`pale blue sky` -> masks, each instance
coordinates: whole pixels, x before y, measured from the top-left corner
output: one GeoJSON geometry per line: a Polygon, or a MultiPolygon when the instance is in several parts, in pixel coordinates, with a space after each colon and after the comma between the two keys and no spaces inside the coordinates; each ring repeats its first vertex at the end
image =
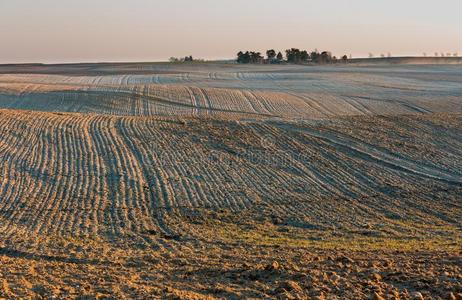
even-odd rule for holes
{"type": "Polygon", "coordinates": [[[332,50],[335,55],[352,54],[356,57],[390,52],[394,55],[420,55],[424,52],[457,52],[462,56],[462,0],[429,1],[425,0],[332,0],[328,1],[290,0],[255,0],[251,1],[237,0],[129,0],[0,0],[0,63],[13,62],[145,61],[165,60],[172,56],[191,55],[207,58],[231,58],[238,50],[253,49],[263,51],[269,48],[283,50],[289,47],[297,47],[309,49],[332,50]]]}

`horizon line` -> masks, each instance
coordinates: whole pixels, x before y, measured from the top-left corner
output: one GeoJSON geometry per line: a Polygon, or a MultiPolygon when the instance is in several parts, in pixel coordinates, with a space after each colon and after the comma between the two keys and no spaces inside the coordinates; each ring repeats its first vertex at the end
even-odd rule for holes
{"type": "MultiPolygon", "coordinates": [[[[0,66],[25,65],[32,65],[30,66],[39,65],[73,65],[96,64],[140,64],[163,63],[175,64],[190,63],[203,63],[226,62],[231,62],[237,60],[234,58],[210,59],[197,58],[201,61],[185,62],[171,62],[167,60],[130,60],[98,61],[73,61],[51,62],[0,62],[0,66]]],[[[372,60],[406,58],[416,58],[429,59],[431,58],[446,59],[450,58],[453,59],[457,58],[461,59],[462,56],[438,56],[430,55],[426,56],[410,55],[405,55],[401,56],[381,57],[380,56],[370,57],[358,57],[348,58],[348,60],[372,60]]]]}

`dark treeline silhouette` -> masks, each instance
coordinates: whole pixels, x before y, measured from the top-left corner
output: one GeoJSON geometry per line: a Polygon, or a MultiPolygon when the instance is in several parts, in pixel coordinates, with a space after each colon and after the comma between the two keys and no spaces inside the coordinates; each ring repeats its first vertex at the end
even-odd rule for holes
{"type": "Polygon", "coordinates": [[[266,51],[266,58],[263,57],[260,52],[248,51],[240,51],[237,55],[237,62],[242,64],[257,63],[269,63],[271,64],[284,62],[298,64],[308,63],[327,64],[341,62],[345,63],[348,61],[348,57],[349,56],[345,55],[339,60],[328,51],[319,52],[316,50],[310,53],[306,50],[301,50],[297,48],[293,48],[285,50],[285,61],[283,54],[272,49],[266,51]]]}
{"type": "Polygon", "coordinates": [[[286,58],[287,62],[291,63],[295,63],[308,62],[310,56],[306,50],[302,50],[302,51],[296,48],[286,49],[286,58]]]}
{"type": "Polygon", "coordinates": [[[201,59],[193,58],[193,56],[189,55],[191,56],[186,56],[181,58],[173,57],[170,58],[169,61],[175,63],[192,62],[202,62],[205,60],[201,59]]]}
{"type": "Polygon", "coordinates": [[[247,51],[245,52],[239,52],[238,55],[238,63],[262,63],[264,62],[264,58],[261,54],[260,52],[247,51]]]}
{"type": "Polygon", "coordinates": [[[180,58],[172,57],[168,60],[171,62],[193,62],[194,60],[195,59],[191,56],[185,56],[184,58],[180,58]]]}

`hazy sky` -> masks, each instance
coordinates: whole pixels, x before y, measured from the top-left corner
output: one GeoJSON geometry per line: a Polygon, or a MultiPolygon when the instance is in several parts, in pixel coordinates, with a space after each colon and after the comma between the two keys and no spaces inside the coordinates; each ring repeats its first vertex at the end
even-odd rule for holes
{"type": "Polygon", "coordinates": [[[313,1],[305,0],[193,0],[30,0],[0,0],[0,63],[19,62],[144,61],[165,60],[172,56],[192,55],[205,58],[231,58],[239,50],[252,49],[263,51],[271,47],[281,51],[292,46],[307,49],[331,50],[335,55],[352,54],[357,57],[390,52],[394,55],[420,55],[424,52],[457,52],[462,56],[462,0],[348,0],[313,1]]]}

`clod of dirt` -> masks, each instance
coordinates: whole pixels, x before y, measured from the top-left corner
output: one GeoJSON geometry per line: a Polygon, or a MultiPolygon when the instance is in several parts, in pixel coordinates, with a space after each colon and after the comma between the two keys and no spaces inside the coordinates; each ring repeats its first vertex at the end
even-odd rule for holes
{"type": "Polygon", "coordinates": [[[8,296],[8,295],[10,292],[8,283],[6,279],[4,279],[1,281],[0,290],[0,296],[4,297],[8,296]]]}
{"type": "Polygon", "coordinates": [[[155,230],[146,230],[144,233],[148,235],[156,235],[157,233],[157,231],[155,230]]]}
{"type": "Polygon", "coordinates": [[[341,278],[339,275],[335,274],[334,273],[331,277],[331,281],[335,283],[337,283],[341,278]]]}
{"type": "Polygon", "coordinates": [[[372,274],[371,278],[376,281],[378,282],[382,280],[382,276],[380,274],[376,273],[375,273],[373,274],[372,274]]]}
{"type": "Polygon", "coordinates": [[[274,215],[271,216],[271,220],[274,226],[275,225],[280,225],[284,224],[284,220],[281,217],[274,215]]]}
{"type": "Polygon", "coordinates": [[[181,237],[180,235],[172,234],[162,234],[162,238],[166,239],[167,240],[173,240],[178,241],[182,238],[181,237]]]}
{"type": "Polygon", "coordinates": [[[375,300],[385,300],[385,298],[384,298],[377,293],[375,292],[373,295],[372,299],[375,300]]]}
{"type": "Polygon", "coordinates": [[[321,294],[314,299],[319,300],[325,300],[326,299],[324,294],[322,291],[321,294]]]}
{"type": "Polygon", "coordinates": [[[449,300],[462,300],[462,293],[459,293],[455,294],[452,292],[451,292],[448,297],[449,300]]]}
{"type": "Polygon", "coordinates": [[[298,283],[290,280],[289,280],[285,282],[281,285],[281,288],[285,289],[287,291],[301,292],[302,290],[302,289],[298,283]]]}
{"type": "Polygon", "coordinates": [[[424,299],[423,295],[419,292],[415,292],[411,294],[411,299],[416,300],[424,300],[424,299]]]}
{"type": "Polygon", "coordinates": [[[266,266],[266,268],[265,269],[269,271],[278,270],[280,267],[279,263],[277,261],[273,261],[270,265],[266,266]]]}
{"type": "Polygon", "coordinates": [[[338,261],[339,261],[343,263],[351,263],[349,264],[355,263],[353,262],[355,261],[350,258],[346,256],[343,256],[339,257],[338,261]]]}

